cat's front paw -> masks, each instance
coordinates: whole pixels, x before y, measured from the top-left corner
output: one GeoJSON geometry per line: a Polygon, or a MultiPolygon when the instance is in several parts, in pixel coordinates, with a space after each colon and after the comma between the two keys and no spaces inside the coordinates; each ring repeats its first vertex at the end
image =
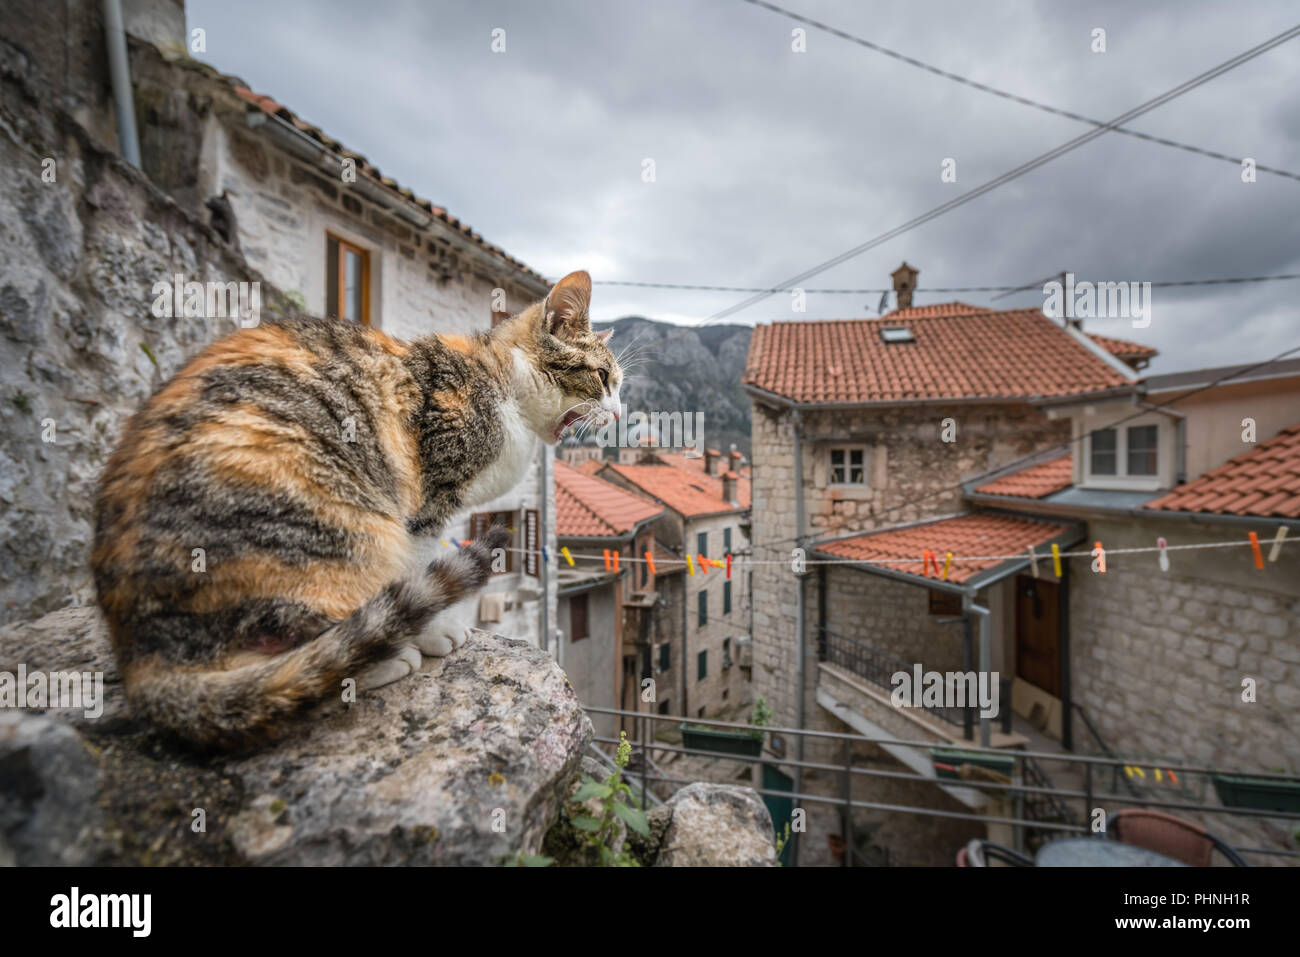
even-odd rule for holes
{"type": "Polygon", "coordinates": [[[415,645],[423,655],[434,657],[443,657],[460,648],[470,637],[471,629],[461,621],[453,617],[440,614],[427,624],[415,640],[415,645]]]}

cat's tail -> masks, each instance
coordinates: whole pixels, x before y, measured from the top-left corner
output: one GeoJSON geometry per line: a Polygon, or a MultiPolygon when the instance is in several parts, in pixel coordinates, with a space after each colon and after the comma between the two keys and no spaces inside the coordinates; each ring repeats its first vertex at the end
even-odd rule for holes
{"type": "Polygon", "coordinates": [[[201,747],[243,748],[275,736],[285,720],[329,696],[343,693],[342,680],[355,677],[366,666],[389,658],[412,640],[435,614],[477,590],[489,577],[493,549],[506,547],[510,535],[503,529],[496,529],[452,556],[433,561],[422,580],[393,582],[351,614],[306,643],[272,657],[263,657],[219,671],[203,665],[182,665],[153,658],[128,666],[124,675],[127,696],[135,713],[201,747]]]}

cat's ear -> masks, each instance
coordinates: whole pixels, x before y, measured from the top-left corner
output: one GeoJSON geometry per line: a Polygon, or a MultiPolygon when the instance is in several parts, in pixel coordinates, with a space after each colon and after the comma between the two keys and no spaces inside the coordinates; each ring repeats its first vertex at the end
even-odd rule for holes
{"type": "Polygon", "coordinates": [[[567,275],[552,288],[546,299],[544,313],[547,331],[560,339],[574,339],[589,330],[588,309],[591,291],[591,279],[587,271],[577,271],[567,275]]]}
{"type": "Polygon", "coordinates": [[[595,336],[602,342],[607,343],[613,334],[613,328],[594,332],[595,336]]]}

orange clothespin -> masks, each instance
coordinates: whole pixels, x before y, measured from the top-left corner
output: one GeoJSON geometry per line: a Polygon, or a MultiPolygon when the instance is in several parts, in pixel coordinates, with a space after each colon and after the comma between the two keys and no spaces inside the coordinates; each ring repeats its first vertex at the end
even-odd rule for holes
{"type": "Polygon", "coordinates": [[[645,551],[645,560],[651,575],[657,575],[652,553],[650,551],[645,551]]]}
{"type": "Polygon", "coordinates": [[[732,556],[729,552],[726,556],[726,578],[730,581],[732,572],[732,556]]]}
{"type": "Polygon", "coordinates": [[[603,549],[604,568],[607,572],[612,570],[611,565],[611,553],[609,549],[603,549]]]}
{"type": "Polygon", "coordinates": [[[701,570],[707,575],[711,562],[702,554],[698,556],[698,560],[701,570]]]}
{"type": "Polygon", "coordinates": [[[690,553],[686,553],[686,558],[688,566],[688,571],[689,575],[693,577],[695,574],[695,566],[690,553]]]}
{"type": "Polygon", "coordinates": [[[1264,560],[1257,533],[1251,530],[1249,537],[1254,559],[1255,567],[1260,570],[1264,570],[1264,560]]]}
{"type": "Polygon", "coordinates": [[[940,576],[940,570],[938,565],[936,553],[926,548],[923,553],[923,573],[924,577],[929,577],[929,571],[932,567],[935,576],[940,576]]]}
{"type": "Polygon", "coordinates": [[[1092,554],[1096,562],[1095,570],[1099,573],[1104,574],[1106,570],[1105,552],[1101,542],[1097,541],[1094,546],[1092,554]]]}
{"type": "Polygon", "coordinates": [[[619,573],[620,569],[620,554],[618,550],[612,550],[613,568],[613,573],[619,573]]]}

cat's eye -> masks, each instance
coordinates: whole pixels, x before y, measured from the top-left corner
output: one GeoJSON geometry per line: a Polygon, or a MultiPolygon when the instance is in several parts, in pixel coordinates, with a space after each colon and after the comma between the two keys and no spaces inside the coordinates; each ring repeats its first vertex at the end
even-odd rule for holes
{"type": "Polygon", "coordinates": [[[597,370],[600,379],[603,386],[607,388],[608,386],[609,377],[608,370],[602,368],[597,370]]]}

